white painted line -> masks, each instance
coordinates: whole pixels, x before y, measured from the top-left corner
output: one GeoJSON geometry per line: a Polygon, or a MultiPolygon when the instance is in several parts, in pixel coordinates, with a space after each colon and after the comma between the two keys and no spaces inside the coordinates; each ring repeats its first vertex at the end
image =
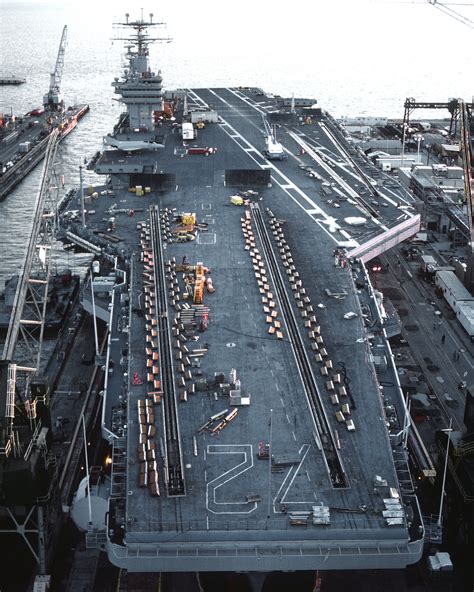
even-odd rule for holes
{"type": "Polygon", "coordinates": [[[249,504],[245,501],[239,502],[220,502],[216,501],[216,490],[244,473],[253,467],[253,447],[250,443],[240,445],[208,445],[207,450],[209,454],[236,454],[243,455],[244,460],[218,476],[206,484],[206,506],[208,511],[214,514],[249,514],[257,509],[257,503],[249,504]],[[219,506],[230,507],[239,506],[246,509],[239,510],[220,509],[219,506]],[[209,492],[212,486],[212,499],[210,499],[209,492]],[[216,509],[211,509],[210,504],[212,503],[216,509]]]}
{"type": "MultiPolygon", "coordinates": [[[[305,211],[306,209],[294,196],[289,193],[287,189],[284,189],[284,185],[290,185],[294,191],[315,209],[318,210],[320,216],[324,218],[327,222],[332,217],[328,216],[306,193],[297,186],[273,164],[268,161],[267,160],[265,165],[260,163],[248,152],[250,158],[262,169],[271,169],[283,179],[284,183],[272,176],[272,180],[283,189],[296,204],[305,211]]],[[[236,129],[231,126],[228,122],[225,122],[227,127],[232,131],[228,132],[222,125],[221,127],[235,142],[235,137],[241,138],[246,144],[257,152],[254,146],[239,134],[236,129]]],[[[328,236],[334,243],[341,242],[336,238],[322,225],[315,221],[318,225],[328,236]]],[[[228,105],[230,104],[211,89],[209,89],[217,98],[228,105]]]]}
{"type": "Polygon", "coordinates": [[[281,503],[283,503],[293,483],[295,478],[299,471],[307,455],[310,448],[310,446],[308,445],[304,445],[306,448],[305,452],[300,462],[297,466],[292,477],[284,493],[280,502],[281,503]]]}

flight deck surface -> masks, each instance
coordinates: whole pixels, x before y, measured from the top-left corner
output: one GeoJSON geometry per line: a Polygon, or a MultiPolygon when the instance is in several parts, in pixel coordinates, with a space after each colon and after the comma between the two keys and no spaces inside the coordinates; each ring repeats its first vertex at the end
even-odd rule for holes
{"type": "MultiPolygon", "coordinates": [[[[99,245],[108,251],[127,260],[125,291],[115,292],[111,310],[108,378],[104,398],[103,431],[114,446],[113,486],[110,507],[108,552],[111,561],[132,571],[245,570],[400,567],[419,560],[423,540],[413,535],[413,509],[401,490],[392,450],[401,443],[388,431],[383,392],[374,362],[374,326],[367,323],[367,303],[372,297],[367,282],[356,282],[359,259],[415,233],[420,224],[411,197],[387,176],[382,176],[358,156],[349,159],[350,148],[334,121],[324,115],[309,122],[297,117],[276,129],[288,159],[270,162],[261,152],[264,146],[262,116],[277,111],[277,103],[257,89],[197,89],[187,92],[191,106],[218,111],[219,123],[208,123],[186,147],[170,122],[163,125],[164,149],[129,153],[107,150],[96,166],[112,180],[88,208],[87,231],[70,219],[69,231],[99,245]],[[270,173],[270,184],[233,187],[225,182],[236,169],[257,180],[262,170],[270,173]],[[198,223],[194,241],[179,242],[179,215],[194,212],[198,223]],[[128,174],[150,181],[150,191],[140,195],[129,191],[128,174]],[[197,266],[202,263],[204,277],[202,302],[196,303],[197,266]],[[179,485],[171,487],[170,466],[178,465],[179,485]],[[230,198],[245,190],[243,206],[232,205],[230,198]],[[206,154],[193,154],[185,147],[213,148],[206,154]],[[186,287],[184,275],[195,277],[190,289],[186,287]],[[113,231],[105,228],[113,216],[113,231]]],[[[383,370],[395,384],[389,350],[385,350],[387,367],[383,370]]]]}

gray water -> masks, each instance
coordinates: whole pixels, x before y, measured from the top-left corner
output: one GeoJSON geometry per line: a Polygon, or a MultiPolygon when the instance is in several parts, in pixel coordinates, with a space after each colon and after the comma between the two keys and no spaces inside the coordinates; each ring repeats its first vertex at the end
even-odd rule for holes
{"type": "MultiPolygon", "coordinates": [[[[313,97],[336,117],[370,115],[402,118],[405,97],[414,97],[418,100],[446,101],[453,96],[470,100],[474,93],[473,72],[472,30],[445,15],[426,2],[392,2],[360,0],[303,0],[293,3],[259,2],[247,0],[230,3],[214,0],[144,5],[144,17],[154,10],[154,20],[166,20],[168,27],[159,31],[162,37],[172,37],[173,41],[151,47],[152,68],[162,70],[165,88],[250,85],[281,95],[313,97]]],[[[0,75],[14,74],[27,79],[26,85],[0,88],[0,111],[22,114],[40,105],[49,84],[49,72],[53,70],[63,25],[68,24],[68,41],[61,87],[67,104],[89,102],[91,111],[59,148],[58,169],[65,177],[67,189],[78,183],[78,167],[102,146],[102,137],[111,130],[122,108],[113,98],[112,79],[120,74],[123,63],[123,42],[110,40],[118,34],[112,27],[128,10],[133,18],[141,16],[133,2],[90,0],[74,3],[14,2],[3,0],[0,4],[0,75]]],[[[0,206],[0,290],[4,279],[21,268],[41,171],[40,165],[0,206]]],[[[471,6],[458,7],[470,18],[474,19],[473,1],[471,6]]],[[[441,112],[416,113],[417,117],[448,116],[441,112]]],[[[62,261],[74,269],[77,262],[65,254],[62,261]]],[[[87,172],[85,183],[94,183],[95,177],[87,172]]]]}

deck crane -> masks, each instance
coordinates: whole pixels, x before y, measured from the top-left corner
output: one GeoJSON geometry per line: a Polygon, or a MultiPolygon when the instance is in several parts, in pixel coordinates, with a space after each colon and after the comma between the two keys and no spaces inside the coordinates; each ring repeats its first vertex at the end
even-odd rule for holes
{"type": "Polygon", "coordinates": [[[267,120],[265,115],[262,115],[263,122],[264,126],[264,133],[266,145],[266,149],[264,151],[264,155],[270,160],[287,160],[288,157],[284,150],[282,146],[276,139],[276,125],[271,126],[267,120]]]}
{"type": "Polygon", "coordinates": [[[67,25],[65,25],[63,29],[62,35],[59,47],[54,71],[50,75],[50,84],[48,93],[44,95],[43,102],[44,106],[51,111],[55,111],[62,110],[63,106],[63,96],[60,90],[60,85],[62,76],[67,37],[67,25]]]}

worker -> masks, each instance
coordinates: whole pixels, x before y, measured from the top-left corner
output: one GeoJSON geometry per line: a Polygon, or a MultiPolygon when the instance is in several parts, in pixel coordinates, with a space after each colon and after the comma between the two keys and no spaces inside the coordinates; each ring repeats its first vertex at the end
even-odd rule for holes
{"type": "Polygon", "coordinates": [[[446,337],[444,333],[441,338],[441,343],[444,345],[446,337]]]}

